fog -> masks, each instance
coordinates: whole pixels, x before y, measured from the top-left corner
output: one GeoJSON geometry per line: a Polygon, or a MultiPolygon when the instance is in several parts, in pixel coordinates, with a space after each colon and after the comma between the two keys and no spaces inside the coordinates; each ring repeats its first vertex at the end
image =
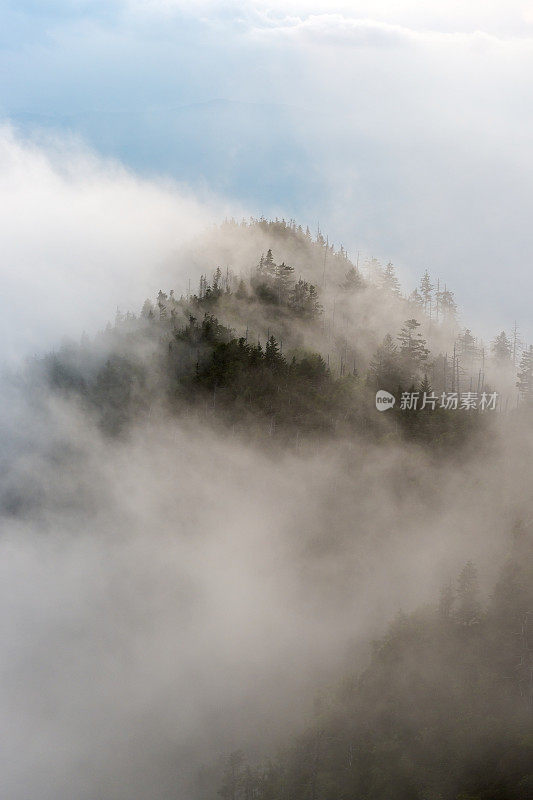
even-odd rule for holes
{"type": "Polygon", "coordinates": [[[25,404],[17,392],[3,418],[2,500],[1,583],[3,617],[2,718],[2,795],[7,798],[186,798],[197,768],[245,742],[249,753],[274,748],[302,723],[317,687],[327,684],[342,666],[366,663],[365,641],[379,634],[396,611],[435,601],[435,594],[467,559],[474,559],[487,586],[507,548],[511,526],[527,509],[529,442],[513,449],[496,431],[477,454],[465,454],[465,461],[438,462],[407,446],[373,447],[365,443],[304,446],[300,452],[264,451],[206,423],[157,415],[137,425],[125,440],[107,440],[73,404],[40,396],[37,406],[25,404]]]}
{"type": "MultiPolygon", "coordinates": [[[[439,590],[470,558],[477,564],[485,592],[489,592],[517,519],[529,519],[531,439],[504,414],[492,420],[481,437],[459,453],[440,455],[390,436],[375,444],[364,438],[302,441],[296,449],[225,428],[208,413],[171,415],[163,403],[155,404],[118,438],[109,438],[77,399],[48,391],[33,363],[4,373],[0,408],[1,605],[3,618],[0,734],[3,742],[0,793],[6,800],[190,798],[197,770],[238,746],[253,754],[272,751],[303,723],[317,688],[332,682],[342,668],[366,664],[369,640],[381,634],[396,612],[435,602],[439,590]]],[[[113,164],[103,165],[74,144],[68,160],[55,161],[52,148],[19,141],[8,128],[2,134],[3,191],[10,199],[2,224],[6,239],[7,291],[1,303],[8,359],[103,326],[117,305],[137,312],[144,297],[163,286],[186,292],[187,280],[220,263],[237,272],[269,243],[259,236],[250,241],[238,230],[223,243],[203,233],[218,206],[158,184],[143,182],[113,164]]],[[[360,338],[358,354],[368,357],[376,343],[402,321],[399,306],[382,304],[371,289],[345,310],[348,335],[360,338]]],[[[327,317],[331,314],[339,276],[329,271],[324,296],[327,317]]],[[[300,345],[305,334],[295,324],[288,341],[300,345]]],[[[263,338],[269,318],[251,320],[263,338]]]]}
{"type": "Polygon", "coordinates": [[[224,201],[205,192],[201,198],[170,180],[141,179],[117,162],[100,158],[78,139],[35,132],[31,137],[25,137],[7,124],[0,127],[0,202],[3,209],[0,224],[2,243],[1,359],[11,361],[55,346],[62,336],[79,337],[83,331],[94,332],[114,317],[117,304],[136,309],[168,273],[167,259],[177,247],[224,216],[229,207],[224,201]]]}

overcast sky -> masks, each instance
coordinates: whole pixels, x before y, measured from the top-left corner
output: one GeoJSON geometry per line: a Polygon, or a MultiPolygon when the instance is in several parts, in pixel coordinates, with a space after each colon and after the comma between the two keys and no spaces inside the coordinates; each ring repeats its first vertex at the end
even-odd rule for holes
{"type": "MultiPolygon", "coordinates": [[[[15,230],[6,171],[25,186],[22,195],[31,196],[36,157],[40,162],[41,190],[60,215],[73,204],[60,179],[62,141],[71,170],[73,138],[92,154],[93,182],[134,180],[137,194],[135,220],[158,212],[164,193],[172,194],[170,178],[198,224],[204,197],[251,214],[281,214],[323,229],[336,242],[397,263],[404,284],[412,284],[426,267],[455,291],[466,319],[485,336],[517,319],[527,339],[533,339],[532,301],[533,133],[533,3],[428,1],[364,2],[222,2],[166,0],[54,0],[15,0],[3,3],[0,12],[0,114],[13,127],[0,143],[3,163],[0,191],[5,230],[15,230]],[[104,178],[110,158],[125,165],[122,177],[104,178]],[[50,134],[54,137],[53,166],[42,167],[50,151],[50,134]]],[[[29,271],[27,245],[25,283],[17,284],[17,243],[12,235],[8,261],[2,256],[12,295],[27,291],[29,271]]],[[[33,245],[38,253],[42,238],[49,247],[52,234],[34,204],[25,228],[37,231],[33,245]]],[[[72,287],[77,288],[76,263],[65,260],[62,274],[72,272],[72,287]]],[[[79,177],[69,183],[69,192],[86,191],[79,177]]],[[[55,225],[54,248],[61,250],[61,230],[55,225]]],[[[88,159],[74,159],[87,179],[88,159]]],[[[147,236],[143,259],[150,262],[150,242],[147,236]]],[[[46,293],[46,262],[39,278],[46,293]]],[[[16,226],[24,212],[24,204],[17,208],[16,226]]],[[[151,222],[153,241],[162,234],[151,222]]],[[[109,229],[98,246],[105,250],[109,229]]],[[[154,260],[163,256],[154,243],[154,260]]]]}

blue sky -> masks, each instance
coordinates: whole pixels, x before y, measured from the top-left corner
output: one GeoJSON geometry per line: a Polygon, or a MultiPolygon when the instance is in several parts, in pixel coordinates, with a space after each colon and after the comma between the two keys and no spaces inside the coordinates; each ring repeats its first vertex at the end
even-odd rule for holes
{"type": "Polygon", "coordinates": [[[395,262],[405,283],[411,283],[427,267],[454,289],[469,319],[485,334],[518,320],[528,338],[533,338],[529,297],[533,287],[532,252],[533,176],[531,75],[533,67],[533,4],[520,2],[360,2],[227,2],[156,0],[24,2],[4,2],[0,11],[0,114],[15,126],[14,139],[50,140],[71,142],[74,136],[99,159],[115,158],[146,181],[174,180],[199,197],[211,195],[251,214],[284,214],[315,227],[318,221],[336,242],[395,262]]]}

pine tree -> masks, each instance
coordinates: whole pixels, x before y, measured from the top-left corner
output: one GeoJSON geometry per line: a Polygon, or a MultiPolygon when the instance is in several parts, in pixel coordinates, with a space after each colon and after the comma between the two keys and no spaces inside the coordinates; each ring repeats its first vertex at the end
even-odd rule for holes
{"type": "Polygon", "coordinates": [[[400,344],[400,353],[406,370],[412,375],[418,372],[428,359],[429,351],[421,334],[417,329],[421,326],[416,319],[408,319],[405,323],[397,337],[400,344]]]}
{"type": "Polygon", "coordinates": [[[246,299],[248,298],[248,294],[245,282],[241,279],[238,286],[235,296],[240,300],[246,299]]]}
{"type": "Polygon", "coordinates": [[[294,268],[282,262],[281,264],[276,267],[276,284],[278,295],[278,302],[286,302],[293,282],[293,278],[294,268]]]}
{"type": "Polygon", "coordinates": [[[432,391],[431,385],[429,380],[427,374],[423,374],[425,375],[420,383],[420,389],[419,389],[421,396],[430,395],[432,391]]]}
{"type": "Polygon", "coordinates": [[[352,293],[361,289],[364,287],[364,281],[359,271],[355,267],[351,267],[346,274],[344,280],[340,285],[341,289],[348,293],[352,293]]]}
{"type": "Polygon", "coordinates": [[[268,275],[274,277],[276,270],[276,265],[273,258],[273,254],[271,249],[269,248],[266,256],[263,263],[263,271],[268,275]]]}
{"type": "Polygon", "coordinates": [[[424,307],[424,300],[418,289],[415,289],[409,296],[408,300],[414,307],[416,311],[421,311],[424,307]]]}
{"type": "Polygon", "coordinates": [[[373,257],[366,260],[365,264],[367,272],[368,278],[370,282],[379,286],[381,284],[383,277],[383,268],[380,262],[377,258],[373,257]]]}
{"type": "Polygon", "coordinates": [[[260,259],[259,263],[257,267],[257,271],[263,278],[270,279],[274,279],[276,275],[276,265],[274,261],[272,250],[269,248],[266,255],[262,255],[260,259]]]}
{"type": "Polygon", "coordinates": [[[466,328],[462,334],[458,337],[458,341],[460,346],[459,349],[462,355],[467,356],[474,356],[476,348],[475,347],[475,338],[472,334],[470,329],[466,328]]]}
{"type": "Polygon", "coordinates": [[[529,404],[533,404],[533,345],[529,345],[529,347],[523,351],[520,362],[516,385],[519,390],[522,400],[529,404]]]}
{"type": "Polygon", "coordinates": [[[268,366],[279,368],[285,364],[285,360],[280,351],[280,347],[277,341],[273,335],[271,335],[268,340],[265,347],[265,361],[268,366]]]}
{"type": "Polygon", "coordinates": [[[513,325],[512,334],[512,362],[515,369],[517,365],[517,358],[521,343],[519,339],[519,332],[516,320],[513,325]]]}
{"type": "Polygon", "coordinates": [[[220,284],[222,273],[221,269],[218,265],[213,277],[212,290],[217,296],[220,294],[220,284]]]}
{"type": "Polygon", "coordinates": [[[207,280],[204,274],[200,276],[198,295],[198,299],[202,300],[206,296],[207,290],[207,280]]]}
{"type": "Polygon", "coordinates": [[[425,313],[428,314],[431,312],[431,307],[434,287],[431,283],[430,277],[428,271],[426,270],[421,280],[420,285],[420,293],[423,299],[425,313]]]}
{"type": "Polygon", "coordinates": [[[299,315],[311,318],[320,314],[322,310],[321,304],[319,303],[317,290],[315,286],[299,279],[289,293],[289,297],[288,302],[289,308],[299,315]]]}
{"type": "Polygon", "coordinates": [[[160,319],[163,320],[167,315],[167,301],[168,297],[166,293],[161,290],[159,290],[157,301],[159,312],[160,319]]]}
{"type": "Polygon", "coordinates": [[[152,303],[148,298],[144,303],[141,312],[141,316],[146,319],[152,319],[154,316],[154,308],[152,303]]]}
{"type": "Polygon", "coordinates": [[[393,264],[389,260],[383,272],[382,283],[382,287],[393,295],[400,296],[400,284],[397,278],[393,264]]]}
{"type": "Polygon", "coordinates": [[[455,321],[457,313],[457,306],[454,297],[453,292],[449,291],[445,286],[444,290],[440,291],[439,306],[441,316],[444,323],[452,323],[455,321]]]}
{"type": "Polygon", "coordinates": [[[401,383],[401,374],[399,360],[398,349],[391,336],[388,333],[384,338],[382,343],[378,348],[369,365],[369,375],[370,383],[377,389],[395,390],[397,386],[401,383]]]}
{"type": "Polygon", "coordinates": [[[512,351],[512,346],[505,331],[501,331],[495,338],[491,345],[491,350],[496,361],[500,364],[510,364],[512,351]]]}

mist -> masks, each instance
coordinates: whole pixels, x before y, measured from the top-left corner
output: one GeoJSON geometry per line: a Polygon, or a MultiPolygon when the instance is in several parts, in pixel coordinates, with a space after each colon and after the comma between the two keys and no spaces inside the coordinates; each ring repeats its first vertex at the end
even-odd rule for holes
{"type": "Polygon", "coordinates": [[[249,754],[272,752],[302,725],[317,688],[327,685],[343,667],[366,664],[368,641],[381,633],[399,608],[408,611],[435,600],[435,593],[469,558],[476,562],[485,587],[493,582],[497,565],[509,547],[509,533],[518,515],[530,515],[528,468],[532,441],[517,442],[512,431],[491,430],[490,441],[456,459],[438,459],[408,445],[372,446],[366,441],[309,443],[292,452],[247,441],[203,418],[171,418],[160,408],[118,440],[107,438],[74,402],[25,385],[10,389],[2,420],[2,604],[4,620],[2,698],[2,796],[12,798],[190,798],[197,770],[244,744],[249,754]]]}
{"type": "MultiPolygon", "coordinates": [[[[0,128],[0,200],[3,209],[0,232],[3,244],[3,284],[1,307],[2,361],[12,362],[56,346],[62,337],[79,338],[84,331],[93,333],[114,318],[118,303],[126,310],[139,307],[143,301],[169,275],[168,260],[179,247],[224,216],[229,208],[228,203],[205,190],[201,196],[169,179],[141,178],[116,161],[98,156],[76,137],[35,131],[26,137],[7,123],[0,128]]],[[[173,279],[178,276],[178,266],[173,263],[173,279]]],[[[183,270],[184,289],[186,276],[191,274],[183,270]]]]}
{"type": "MultiPolygon", "coordinates": [[[[0,139],[6,278],[2,303],[4,372],[0,400],[0,552],[3,623],[0,733],[3,741],[0,794],[9,800],[206,798],[196,789],[197,774],[236,748],[252,759],[272,755],[304,727],[317,692],[369,664],[372,640],[383,635],[394,616],[434,605],[439,592],[469,560],[476,564],[485,601],[509,552],[515,523],[532,520],[530,467],[533,441],[529,424],[513,414],[496,414],[462,446],[432,448],[400,435],[397,424],[385,417],[373,437],[363,427],[348,436],[341,426],[328,436],[292,434],[284,440],[263,416],[230,425],[218,411],[216,395],[199,394],[196,402],[172,405],[162,367],[191,308],[198,278],[220,267],[229,287],[255,274],[259,258],[272,246],[276,260],[294,265],[294,276],[318,285],[323,311],[313,322],[251,296],[237,303],[228,291],[213,309],[234,336],[262,342],[274,334],[291,360],[315,350],[327,361],[333,379],[344,379],[342,356],[349,344],[358,402],[366,406],[365,370],[386,333],[395,336],[408,315],[408,301],[368,282],[356,295],[344,296],[339,288],[349,263],[343,254],[275,235],[258,224],[212,226],[237,211],[218,197],[195,195],[171,182],[139,178],[115,162],[103,161],[77,142],[29,140],[4,127],[0,139]],[[116,356],[146,368],[148,377],[133,387],[144,397],[119,432],[106,430],[99,415],[102,397],[89,391],[116,356]],[[145,299],[174,288],[184,317],[172,322],[163,307],[153,323],[141,315],[101,331],[120,312],[138,314],[145,299]],[[85,383],[82,391],[49,385],[41,356],[51,349],[66,372],[74,365],[85,383]]],[[[462,324],[438,327],[425,317],[421,327],[435,353],[452,349],[462,324]]],[[[493,366],[491,379],[513,391],[515,375],[493,366]]],[[[181,345],[199,374],[204,362],[194,346],[181,345]]],[[[171,379],[183,377],[172,361],[171,379]]]]}

